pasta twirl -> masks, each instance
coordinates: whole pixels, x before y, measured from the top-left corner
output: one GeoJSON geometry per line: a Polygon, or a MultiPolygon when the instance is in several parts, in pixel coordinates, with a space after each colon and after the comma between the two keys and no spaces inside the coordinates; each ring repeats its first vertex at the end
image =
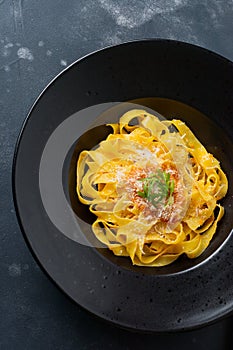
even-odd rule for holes
{"type": "Polygon", "coordinates": [[[224,213],[224,208],[217,202],[226,195],[228,184],[227,179],[218,162],[204,147],[197,139],[188,127],[181,120],[161,121],[155,116],[143,110],[131,110],[121,117],[118,124],[110,124],[113,132],[93,150],[81,152],[77,164],[77,193],[80,201],[89,206],[90,211],[96,215],[96,219],[92,226],[93,232],[98,239],[103,243],[116,255],[130,257],[133,264],[144,266],[162,266],[170,264],[182,254],[186,254],[190,258],[194,258],[200,255],[207,247],[216,231],[218,223],[224,213]]]}

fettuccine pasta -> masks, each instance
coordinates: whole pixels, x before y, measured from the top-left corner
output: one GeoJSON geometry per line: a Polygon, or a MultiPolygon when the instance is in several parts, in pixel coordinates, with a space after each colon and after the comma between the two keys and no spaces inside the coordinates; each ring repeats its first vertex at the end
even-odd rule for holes
{"type": "Polygon", "coordinates": [[[218,201],[225,196],[228,186],[227,179],[218,162],[204,147],[185,124],[179,120],[160,120],[155,116],[143,110],[131,110],[123,115],[117,124],[110,124],[113,132],[93,150],[85,150],[80,153],[77,165],[77,193],[80,201],[89,206],[89,210],[96,215],[96,219],[92,225],[94,235],[117,256],[127,256],[131,258],[133,264],[143,266],[162,266],[170,264],[178,258],[181,254],[185,254],[190,258],[198,257],[207,247],[216,231],[218,223],[224,213],[224,208],[218,201]]]}

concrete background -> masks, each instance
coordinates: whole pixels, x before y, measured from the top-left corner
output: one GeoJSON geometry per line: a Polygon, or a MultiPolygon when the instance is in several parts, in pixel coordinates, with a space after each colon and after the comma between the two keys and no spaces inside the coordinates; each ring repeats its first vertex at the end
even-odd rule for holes
{"type": "Polygon", "coordinates": [[[97,49],[130,40],[155,37],[181,40],[205,47],[233,60],[233,0],[65,0],[0,0],[0,164],[1,168],[0,227],[0,350],[23,349],[91,349],[146,349],[152,347],[158,349],[232,349],[232,322],[231,317],[206,328],[181,334],[157,335],[136,334],[113,327],[94,317],[73,303],[55,287],[36,265],[24,241],[16,220],[11,191],[11,168],[15,143],[22,124],[34,100],[50,80],[76,59],[97,49]]]}

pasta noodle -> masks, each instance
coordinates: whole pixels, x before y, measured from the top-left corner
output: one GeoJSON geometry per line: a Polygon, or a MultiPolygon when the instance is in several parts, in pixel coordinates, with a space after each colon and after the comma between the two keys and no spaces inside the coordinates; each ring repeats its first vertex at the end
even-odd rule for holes
{"type": "Polygon", "coordinates": [[[185,254],[190,258],[198,257],[207,247],[216,231],[218,223],[224,213],[224,208],[218,201],[225,196],[228,186],[227,179],[218,162],[204,147],[185,124],[179,120],[160,120],[155,116],[143,110],[131,110],[121,117],[118,124],[110,124],[113,132],[93,150],[85,150],[80,153],[77,165],[77,193],[80,201],[89,206],[89,210],[96,215],[96,219],[92,225],[93,232],[99,241],[103,242],[116,256],[129,256],[133,264],[143,266],[162,266],[170,264],[178,258],[181,254],[185,254]]]}

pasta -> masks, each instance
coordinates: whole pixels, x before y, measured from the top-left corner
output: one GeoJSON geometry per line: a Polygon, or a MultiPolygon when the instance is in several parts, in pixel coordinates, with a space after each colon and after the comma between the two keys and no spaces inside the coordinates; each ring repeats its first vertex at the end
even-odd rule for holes
{"type": "Polygon", "coordinates": [[[80,201],[89,206],[89,210],[96,215],[96,219],[92,225],[93,234],[116,255],[130,257],[133,264],[143,266],[162,266],[170,264],[183,254],[190,258],[198,257],[207,247],[216,231],[218,223],[224,214],[224,208],[219,202],[226,194],[228,186],[227,178],[220,166],[219,162],[202,145],[187,126],[181,120],[160,120],[155,116],[143,110],[131,110],[124,114],[117,124],[109,124],[112,128],[112,133],[93,150],[85,150],[80,153],[77,165],[77,193],[80,201]]]}

